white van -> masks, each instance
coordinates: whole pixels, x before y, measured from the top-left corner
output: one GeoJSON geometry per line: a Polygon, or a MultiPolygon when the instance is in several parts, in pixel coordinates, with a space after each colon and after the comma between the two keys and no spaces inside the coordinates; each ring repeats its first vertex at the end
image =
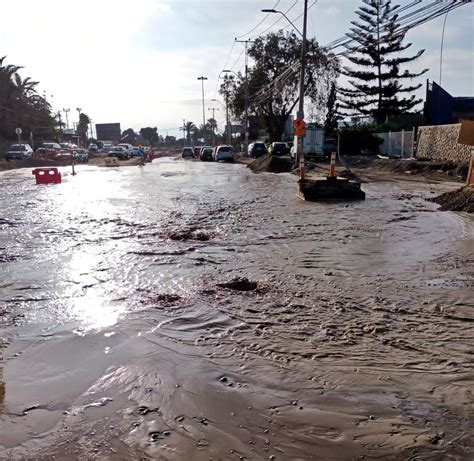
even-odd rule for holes
{"type": "Polygon", "coordinates": [[[123,147],[125,150],[128,156],[131,157],[133,156],[133,147],[131,144],[127,143],[122,143],[118,144],[119,147],[123,147]]]}

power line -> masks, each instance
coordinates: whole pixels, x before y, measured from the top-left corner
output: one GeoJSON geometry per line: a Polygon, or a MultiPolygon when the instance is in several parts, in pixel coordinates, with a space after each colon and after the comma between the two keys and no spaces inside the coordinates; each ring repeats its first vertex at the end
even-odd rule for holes
{"type": "MultiPolygon", "coordinates": [[[[258,28],[269,16],[272,13],[267,13],[261,21],[249,31],[248,32],[237,37],[235,38],[238,39],[239,39],[248,35],[258,28]]],[[[273,10],[277,7],[280,2],[280,0],[277,0],[277,1],[275,4],[272,8],[273,10]]],[[[226,68],[225,66],[224,68],[226,68]]]]}
{"type": "MultiPolygon", "coordinates": [[[[256,35],[250,38],[252,40],[264,34],[271,29],[284,18],[282,16],[276,20],[273,24],[268,27],[263,31],[256,35]]],[[[285,15],[289,13],[296,5],[298,2],[298,0],[294,0],[296,1],[284,12],[285,15]]]]}
{"type": "MultiPolygon", "coordinates": [[[[399,25],[399,30],[395,31],[397,35],[404,34],[409,30],[430,21],[470,2],[460,2],[453,0],[448,3],[442,0],[438,0],[415,11],[403,16],[403,20],[399,25]],[[439,8],[433,9],[436,4],[439,8]],[[420,14],[424,11],[423,15],[420,14]]],[[[263,89],[255,93],[252,99],[254,105],[260,105],[270,99],[275,91],[280,90],[284,87],[285,83],[295,76],[300,68],[300,62],[297,61],[286,69],[263,89]]],[[[342,46],[348,47],[349,43],[356,42],[346,35],[340,39],[331,42],[330,46],[323,47],[327,52],[342,46]]],[[[336,56],[341,56],[351,52],[356,52],[362,49],[362,45],[336,54],[336,56]]],[[[410,2],[410,6],[414,6],[420,3],[420,1],[410,2]]]]}

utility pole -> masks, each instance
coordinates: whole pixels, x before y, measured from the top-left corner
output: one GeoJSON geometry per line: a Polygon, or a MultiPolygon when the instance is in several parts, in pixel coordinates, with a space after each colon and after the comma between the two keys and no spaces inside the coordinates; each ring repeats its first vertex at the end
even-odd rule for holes
{"type": "Polygon", "coordinates": [[[205,115],[205,108],[204,89],[204,80],[207,80],[207,77],[202,76],[197,78],[199,79],[197,80],[201,80],[202,86],[202,101],[203,121],[203,133],[204,141],[205,143],[206,134],[205,115]]]}
{"type": "Polygon", "coordinates": [[[248,74],[248,43],[253,43],[255,40],[239,40],[235,39],[235,42],[241,43],[245,43],[245,154],[248,154],[249,126],[248,115],[249,101],[249,97],[248,74]]]}
{"type": "Polygon", "coordinates": [[[70,108],[64,108],[63,111],[65,113],[66,119],[66,129],[69,130],[68,115],[69,111],[70,113],[70,108]]]}
{"type": "MultiPolygon", "coordinates": [[[[212,117],[213,121],[216,121],[215,116],[215,111],[217,110],[218,112],[219,108],[208,108],[208,110],[212,111],[212,117]]],[[[215,127],[213,126],[212,130],[213,144],[215,147],[215,127]]]]}
{"type": "MultiPolygon", "coordinates": [[[[304,120],[304,84],[305,78],[306,56],[306,49],[307,45],[306,40],[307,26],[307,22],[308,0],[304,0],[303,34],[302,42],[301,57],[300,87],[299,90],[299,105],[298,109],[297,118],[304,120]]],[[[299,156],[300,162],[300,179],[304,179],[304,160],[303,141],[303,137],[297,137],[297,156],[299,156]]]]}

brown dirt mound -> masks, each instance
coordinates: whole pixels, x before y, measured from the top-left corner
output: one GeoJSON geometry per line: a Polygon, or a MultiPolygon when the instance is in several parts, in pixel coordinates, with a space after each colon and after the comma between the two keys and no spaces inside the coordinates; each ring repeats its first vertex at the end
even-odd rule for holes
{"type": "Polygon", "coordinates": [[[264,172],[271,172],[275,173],[292,172],[293,162],[289,157],[281,157],[273,156],[270,154],[266,154],[256,159],[247,165],[254,173],[264,172]]]}
{"type": "Polygon", "coordinates": [[[441,205],[440,210],[443,211],[462,211],[470,213],[474,213],[474,187],[465,186],[461,188],[454,191],[448,192],[436,197],[429,200],[441,205]]]}
{"type": "Polygon", "coordinates": [[[19,160],[12,160],[0,159],[0,171],[19,168],[30,168],[47,167],[58,166],[61,164],[54,160],[34,158],[19,160]]]}

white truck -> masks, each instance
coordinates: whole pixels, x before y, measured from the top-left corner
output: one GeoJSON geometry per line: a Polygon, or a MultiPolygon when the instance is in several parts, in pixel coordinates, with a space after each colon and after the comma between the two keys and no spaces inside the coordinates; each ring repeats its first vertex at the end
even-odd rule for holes
{"type": "MultiPolygon", "coordinates": [[[[308,125],[306,128],[306,134],[303,140],[303,153],[305,157],[313,157],[324,158],[324,129],[315,127],[315,126],[308,125]]],[[[293,146],[290,151],[291,158],[294,159],[296,155],[297,147],[297,137],[295,137],[293,146]]]]}

